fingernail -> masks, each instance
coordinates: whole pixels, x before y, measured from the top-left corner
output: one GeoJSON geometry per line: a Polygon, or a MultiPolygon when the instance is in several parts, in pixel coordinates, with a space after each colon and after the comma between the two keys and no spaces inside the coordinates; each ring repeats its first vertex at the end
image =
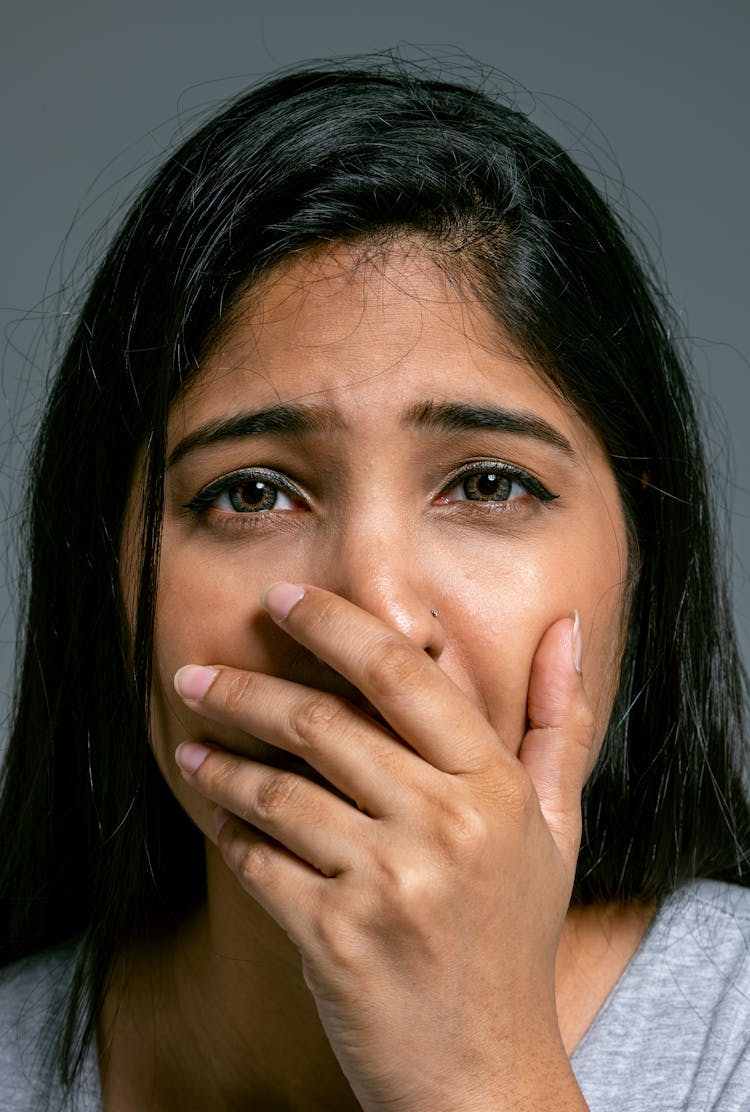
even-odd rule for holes
{"type": "Polygon", "coordinates": [[[187,665],[180,668],[174,676],[174,685],[177,692],[182,698],[199,702],[206,694],[218,674],[218,670],[205,666],[187,665]]]}
{"type": "Polygon", "coordinates": [[[199,768],[210,752],[209,748],[197,742],[192,741],[188,741],[181,744],[177,749],[175,753],[175,759],[178,765],[181,769],[189,774],[194,774],[199,768]]]}
{"type": "Polygon", "coordinates": [[[582,673],[582,659],[583,649],[580,622],[580,618],[577,608],[572,613],[573,622],[572,637],[573,665],[576,671],[580,676],[582,673]]]}
{"type": "Polygon", "coordinates": [[[284,622],[294,605],[304,597],[305,589],[297,585],[283,582],[274,584],[265,591],[260,601],[275,620],[284,622]]]}
{"type": "Polygon", "coordinates": [[[218,835],[225,824],[231,816],[223,807],[216,807],[213,813],[213,821],[216,835],[218,835]]]}

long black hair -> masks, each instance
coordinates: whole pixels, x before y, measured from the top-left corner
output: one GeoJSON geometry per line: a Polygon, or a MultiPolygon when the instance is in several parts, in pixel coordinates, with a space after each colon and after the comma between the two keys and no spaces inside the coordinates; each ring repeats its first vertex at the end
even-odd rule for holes
{"type": "Polygon", "coordinates": [[[68,1066],[76,1060],[74,1016],[82,1004],[86,1019],[78,1052],[91,1038],[114,956],[129,934],[181,914],[203,894],[202,841],[163,783],[148,746],[148,712],[167,416],[170,404],[201,363],[242,293],[281,259],[325,242],[378,243],[416,236],[447,269],[459,268],[505,335],[587,420],[607,449],[629,525],[631,574],[630,621],[618,694],[599,762],[583,794],[584,831],[574,897],[577,902],[657,900],[694,875],[747,882],[750,816],[742,782],[744,689],[718,550],[720,543],[691,393],[662,298],[609,206],[564,150],[523,114],[476,89],[422,76],[400,63],[311,68],[276,78],[232,102],[177,149],[137,200],[97,273],[53,386],[34,454],[28,510],[28,577],[22,659],[0,811],[0,926],[4,962],[80,932],[84,937],[65,1045],[68,1066]],[[124,622],[119,567],[123,522],[139,455],[144,453],[143,530],[134,636],[124,622]]]}

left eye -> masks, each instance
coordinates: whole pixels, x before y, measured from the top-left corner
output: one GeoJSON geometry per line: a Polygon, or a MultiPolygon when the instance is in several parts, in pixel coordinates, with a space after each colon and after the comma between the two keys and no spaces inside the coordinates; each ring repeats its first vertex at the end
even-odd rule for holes
{"type": "Polygon", "coordinates": [[[536,480],[530,476],[498,466],[490,466],[464,473],[443,490],[438,499],[439,504],[463,501],[491,503],[502,503],[511,502],[530,495],[542,501],[549,501],[555,497],[536,480]]]}
{"type": "Polygon", "coordinates": [[[528,491],[516,480],[500,471],[484,471],[465,476],[444,491],[440,501],[448,502],[459,501],[504,502],[524,495],[528,491]]]}

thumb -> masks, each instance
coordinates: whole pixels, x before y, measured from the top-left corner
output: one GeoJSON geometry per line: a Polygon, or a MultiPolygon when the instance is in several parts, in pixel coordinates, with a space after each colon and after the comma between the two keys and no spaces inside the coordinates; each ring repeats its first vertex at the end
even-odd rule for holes
{"type": "Polygon", "coordinates": [[[574,873],[581,838],[581,792],[591,767],[595,726],[593,713],[586,695],[580,671],[581,651],[580,623],[576,611],[573,616],[556,621],[544,634],[532,662],[528,693],[528,711],[529,727],[519,751],[519,759],[533,783],[543,815],[567,867],[574,873]]]}

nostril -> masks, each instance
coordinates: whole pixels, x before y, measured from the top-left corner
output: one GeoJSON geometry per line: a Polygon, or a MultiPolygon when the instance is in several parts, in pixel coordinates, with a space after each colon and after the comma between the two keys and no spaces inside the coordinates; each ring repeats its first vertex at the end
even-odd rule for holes
{"type": "Polygon", "coordinates": [[[437,609],[431,608],[429,612],[431,617],[430,628],[424,646],[424,651],[428,653],[433,660],[437,661],[442,654],[445,643],[445,635],[443,627],[440,622],[437,609]]]}

